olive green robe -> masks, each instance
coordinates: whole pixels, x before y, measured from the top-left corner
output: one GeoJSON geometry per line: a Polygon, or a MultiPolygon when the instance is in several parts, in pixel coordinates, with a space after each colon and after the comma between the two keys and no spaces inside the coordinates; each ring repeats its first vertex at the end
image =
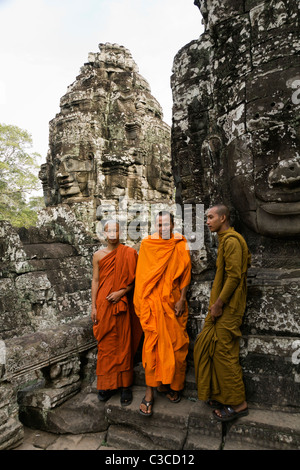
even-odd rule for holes
{"type": "Polygon", "coordinates": [[[215,321],[211,318],[210,311],[206,317],[204,328],[195,341],[194,358],[196,381],[199,400],[216,400],[223,404],[237,405],[245,401],[245,391],[242,374],[242,370],[239,361],[239,339],[241,335],[240,327],[246,306],[247,284],[247,270],[250,265],[251,256],[244,238],[232,228],[218,234],[219,244],[216,265],[216,273],[211,292],[209,307],[220,297],[224,303],[223,314],[215,321]]]}

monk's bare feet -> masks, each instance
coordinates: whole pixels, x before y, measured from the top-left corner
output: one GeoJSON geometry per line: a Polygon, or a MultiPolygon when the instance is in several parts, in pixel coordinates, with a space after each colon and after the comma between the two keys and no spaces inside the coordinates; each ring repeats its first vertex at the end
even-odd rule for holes
{"type": "Polygon", "coordinates": [[[169,386],[162,384],[161,385],[157,387],[157,391],[160,393],[164,393],[164,394],[168,392],[170,390],[169,386]]]}
{"type": "Polygon", "coordinates": [[[140,405],[140,413],[144,415],[152,415],[153,399],[153,391],[152,387],[148,387],[147,385],[146,389],[145,396],[142,401],[140,405]]]}
{"type": "Polygon", "coordinates": [[[244,401],[238,405],[225,405],[221,408],[219,409],[215,409],[213,413],[219,420],[224,421],[228,421],[232,419],[234,419],[239,416],[243,416],[248,414],[248,408],[247,403],[248,402],[244,401]]]}
{"type": "Polygon", "coordinates": [[[180,392],[172,390],[169,386],[163,384],[158,387],[157,388],[158,392],[163,393],[169,400],[170,401],[174,403],[178,403],[180,400],[181,399],[180,392]]]}
{"type": "Polygon", "coordinates": [[[240,412],[248,408],[247,402],[245,401],[243,402],[239,405],[235,406],[232,406],[232,407],[236,412],[240,412]]]}

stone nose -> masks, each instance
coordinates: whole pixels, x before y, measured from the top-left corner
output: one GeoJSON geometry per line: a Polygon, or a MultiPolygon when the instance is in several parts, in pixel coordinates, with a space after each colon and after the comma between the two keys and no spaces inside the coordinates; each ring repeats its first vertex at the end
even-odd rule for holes
{"type": "Polygon", "coordinates": [[[60,163],[58,170],[56,174],[57,178],[64,179],[66,179],[69,175],[69,173],[67,171],[64,163],[60,163]]]}
{"type": "Polygon", "coordinates": [[[300,186],[300,156],[295,158],[281,161],[277,166],[277,167],[270,171],[268,179],[270,186],[289,186],[291,187],[300,186]]]}

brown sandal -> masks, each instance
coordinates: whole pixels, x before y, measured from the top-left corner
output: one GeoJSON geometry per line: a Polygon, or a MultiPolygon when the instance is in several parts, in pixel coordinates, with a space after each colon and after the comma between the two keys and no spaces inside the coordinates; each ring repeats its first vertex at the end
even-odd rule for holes
{"type": "Polygon", "coordinates": [[[170,390],[167,394],[167,397],[171,403],[177,403],[181,401],[181,397],[180,392],[172,390],[171,388],[170,390]],[[178,398],[173,399],[171,398],[176,397],[178,398]]]}
{"type": "Polygon", "coordinates": [[[214,410],[213,413],[214,417],[218,420],[222,422],[227,422],[235,419],[242,416],[247,416],[249,413],[248,408],[245,409],[238,412],[235,411],[231,406],[226,405],[224,406],[219,411],[221,415],[222,416],[218,416],[218,415],[214,410]]]}
{"type": "Polygon", "coordinates": [[[143,410],[139,409],[139,413],[144,416],[149,417],[153,414],[153,409],[154,399],[153,399],[150,401],[146,401],[145,396],[142,400],[141,404],[144,404],[147,408],[147,412],[150,406],[152,406],[150,413],[142,411],[143,410]]]}
{"type": "Polygon", "coordinates": [[[176,403],[180,402],[181,398],[180,392],[179,391],[175,391],[170,388],[170,387],[166,390],[162,390],[162,391],[157,388],[158,393],[160,393],[166,396],[171,403],[176,403]],[[177,398],[173,399],[172,398],[177,396],[177,398]]]}

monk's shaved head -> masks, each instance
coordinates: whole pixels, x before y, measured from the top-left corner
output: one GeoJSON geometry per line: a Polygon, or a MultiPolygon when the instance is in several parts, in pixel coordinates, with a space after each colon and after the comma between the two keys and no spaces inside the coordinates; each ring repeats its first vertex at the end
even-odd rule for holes
{"type": "Polygon", "coordinates": [[[215,232],[220,233],[226,230],[230,227],[230,212],[227,206],[223,204],[217,204],[206,210],[207,224],[211,232],[215,232]]]}
{"type": "Polygon", "coordinates": [[[230,211],[226,205],[222,204],[217,204],[213,206],[208,210],[215,209],[216,209],[217,214],[220,216],[225,216],[227,221],[231,220],[230,219],[230,211]]]}
{"type": "Polygon", "coordinates": [[[163,210],[164,211],[160,211],[156,216],[155,219],[156,221],[158,217],[168,216],[169,217],[172,224],[174,225],[174,215],[171,213],[167,211],[163,210]]]}
{"type": "Polygon", "coordinates": [[[103,228],[104,231],[108,231],[107,230],[109,224],[113,224],[119,227],[117,228],[120,228],[120,225],[118,221],[116,220],[110,219],[112,220],[107,220],[104,225],[103,228]]]}

